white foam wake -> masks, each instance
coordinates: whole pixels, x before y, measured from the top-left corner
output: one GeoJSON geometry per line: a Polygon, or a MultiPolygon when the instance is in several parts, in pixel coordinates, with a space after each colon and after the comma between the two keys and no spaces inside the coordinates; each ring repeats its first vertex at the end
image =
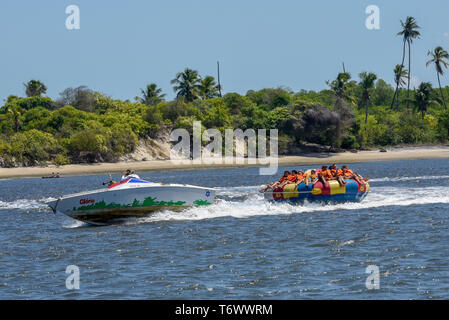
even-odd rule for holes
{"type": "Polygon", "coordinates": [[[37,209],[40,210],[48,208],[45,202],[50,201],[55,199],[53,198],[46,198],[44,199],[37,200],[29,199],[20,199],[13,201],[9,202],[5,202],[0,200],[0,210],[8,210],[12,209],[29,210],[37,209]]]}
{"type": "Polygon", "coordinates": [[[441,176],[428,176],[408,177],[390,177],[376,178],[370,179],[369,183],[370,182],[389,182],[406,181],[425,180],[436,180],[449,179],[449,175],[445,175],[441,176]]]}
{"type": "MultiPolygon", "coordinates": [[[[297,213],[308,213],[341,210],[360,210],[372,208],[406,206],[425,204],[449,203],[449,188],[442,186],[434,186],[418,188],[395,186],[377,187],[372,183],[371,191],[361,203],[347,203],[328,205],[317,203],[306,203],[302,205],[294,205],[286,203],[273,203],[264,200],[263,195],[256,191],[262,186],[242,186],[217,188],[217,198],[215,203],[209,206],[191,208],[181,212],[166,210],[144,218],[136,219],[138,223],[145,222],[179,220],[196,220],[225,217],[245,218],[262,215],[285,215],[297,213]]],[[[21,199],[10,202],[0,201],[0,211],[9,209],[32,210],[49,210],[45,202],[54,200],[52,197],[38,200],[21,199]]],[[[413,177],[419,179],[424,177],[413,177]]]]}
{"type": "Polygon", "coordinates": [[[217,194],[218,200],[212,205],[208,206],[191,208],[181,212],[164,211],[155,214],[149,217],[141,218],[136,221],[141,222],[163,221],[178,220],[196,220],[226,217],[245,218],[262,215],[286,215],[291,214],[341,210],[360,210],[372,208],[404,206],[427,204],[449,203],[449,189],[445,187],[410,188],[392,187],[373,187],[365,199],[360,203],[353,203],[331,204],[326,205],[318,203],[306,203],[302,205],[296,205],[285,203],[274,203],[265,201],[260,193],[256,192],[258,187],[254,187],[243,201],[234,201],[233,196],[222,199],[223,194],[236,194],[235,199],[239,198],[237,190],[227,190],[217,194]]]}

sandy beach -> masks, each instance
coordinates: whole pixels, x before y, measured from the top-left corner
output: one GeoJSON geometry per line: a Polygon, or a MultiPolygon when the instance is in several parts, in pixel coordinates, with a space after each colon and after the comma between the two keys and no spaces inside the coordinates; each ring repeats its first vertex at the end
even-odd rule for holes
{"type": "MultiPolygon", "coordinates": [[[[160,160],[127,162],[67,165],[58,167],[51,165],[44,167],[29,167],[7,168],[0,168],[0,179],[13,179],[37,177],[48,176],[54,172],[58,172],[63,176],[81,176],[85,175],[114,174],[120,173],[129,168],[139,173],[143,172],[160,171],[187,170],[195,170],[217,168],[258,167],[264,166],[259,163],[253,164],[248,164],[248,159],[240,159],[245,163],[241,164],[216,164],[194,163],[191,161],[185,164],[176,164],[169,160],[160,160]]],[[[380,152],[379,149],[368,151],[360,151],[356,153],[349,152],[337,153],[315,153],[293,156],[280,156],[278,159],[278,166],[284,166],[292,165],[296,166],[316,164],[326,164],[335,163],[339,164],[360,162],[383,161],[408,160],[417,160],[443,158],[449,158],[449,146],[430,146],[425,147],[390,148],[385,152],[380,152]]]]}

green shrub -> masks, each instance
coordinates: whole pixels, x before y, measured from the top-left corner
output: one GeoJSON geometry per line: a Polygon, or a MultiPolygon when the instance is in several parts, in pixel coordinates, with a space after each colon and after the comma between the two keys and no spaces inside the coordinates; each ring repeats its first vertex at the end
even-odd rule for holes
{"type": "Polygon", "coordinates": [[[149,128],[151,132],[152,132],[159,129],[163,122],[163,115],[159,108],[155,106],[150,106],[147,111],[145,117],[145,121],[146,121],[150,124],[149,128]]]}
{"type": "Polygon", "coordinates": [[[26,166],[31,165],[35,165],[48,160],[55,154],[58,152],[58,145],[56,139],[50,134],[34,129],[31,130],[17,133],[11,136],[10,141],[11,148],[10,153],[13,157],[26,166]]]}
{"type": "Polygon", "coordinates": [[[71,160],[63,154],[59,153],[59,155],[58,153],[54,159],[53,159],[52,163],[57,166],[66,165],[71,163],[71,160]]]}
{"type": "Polygon", "coordinates": [[[114,155],[116,157],[132,152],[137,144],[138,140],[137,135],[127,126],[117,124],[111,127],[111,131],[108,135],[108,143],[110,150],[114,155]]]}
{"type": "Polygon", "coordinates": [[[437,126],[436,128],[437,134],[439,141],[443,142],[447,142],[449,139],[449,109],[445,111],[441,112],[437,121],[437,126]]]}
{"type": "Polygon", "coordinates": [[[343,139],[340,147],[344,149],[356,149],[360,147],[360,146],[355,136],[351,134],[347,134],[343,139]]]}
{"type": "Polygon", "coordinates": [[[41,107],[47,109],[52,110],[56,107],[52,99],[48,97],[32,96],[30,97],[14,99],[11,103],[17,105],[26,110],[29,110],[33,108],[41,107]]]}

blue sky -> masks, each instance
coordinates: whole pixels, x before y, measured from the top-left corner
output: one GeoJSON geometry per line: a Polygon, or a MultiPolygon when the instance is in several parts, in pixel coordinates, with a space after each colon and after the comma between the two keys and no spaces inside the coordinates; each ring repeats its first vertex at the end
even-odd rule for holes
{"type": "MultiPolygon", "coordinates": [[[[394,65],[401,63],[402,41],[396,34],[400,29],[399,21],[409,15],[414,16],[421,27],[422,38],[414,41],[412,55],[412,73],[415,82],[428,81],[437,84],[434,68],[425,66],[428,50],[440,45],[449,50],[449,2],[444,0],[348,1],[250,0],[161,0],[157,1],[53,0],[32,1],[16,0],[2,0],[0,4],[0,100],[5,99],[10,94],[24,96],[23,83],[31,79],[39,79],[48,86],[47,95],[55,99],[64,88],[84,85],[116,98],[132,100],[147,83],[156,82],[170,98],[175,97],[170,82],[176,73],[188,67],[198,70],[201,75],[216,75],[216,61],[220,60],[223,91],[244,93],[248,90],[269,87],[287,86],[296,91],[301,89],[318,90],[326,88],[325,81],[336,77],[344,60],[346,68],[357,79],[360,71],[372,71],[391,84],[394,65]],[[65,10],[68,5],[77,5],[80,10],[80,30],[67,30],[65,24],[67,16],[65,10]],[[369,5],[377,5],[380,10],[380,30],[367,30],[365,8],[369,5]]],[[[442,78],[443,85],[449,84],[448,75],[442,78]]]]}

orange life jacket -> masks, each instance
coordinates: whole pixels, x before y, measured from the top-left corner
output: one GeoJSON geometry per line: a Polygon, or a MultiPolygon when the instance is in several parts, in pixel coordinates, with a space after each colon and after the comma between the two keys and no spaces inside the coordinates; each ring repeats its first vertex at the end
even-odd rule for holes
{"type": "Polygon", "coordinates": [[[291,182],[295,182],[297,179],[297,175],[293,174],[294,175],[289,175],[287,178],[287,180],[291,182]]]}
{"type": "Polygon", "coordinates": [[[307,179],[308,179],[308,182],[312,183],[317,179],[317,175],[315,174],[310,174],[307,179]]]}
{"type": "Polygon", "coordinates": [[[350,169],[347,169],[343,170],[343,175],[347,177],[352,176],[354,174],[352,170],[350,169]]]}
{"type": "Polygon", "coordinates": [[[321,170],[321,173],[323,177],[328,178],[332,178],[332,175],[331,170],[327,169],[329,170],[321,170]]]}

